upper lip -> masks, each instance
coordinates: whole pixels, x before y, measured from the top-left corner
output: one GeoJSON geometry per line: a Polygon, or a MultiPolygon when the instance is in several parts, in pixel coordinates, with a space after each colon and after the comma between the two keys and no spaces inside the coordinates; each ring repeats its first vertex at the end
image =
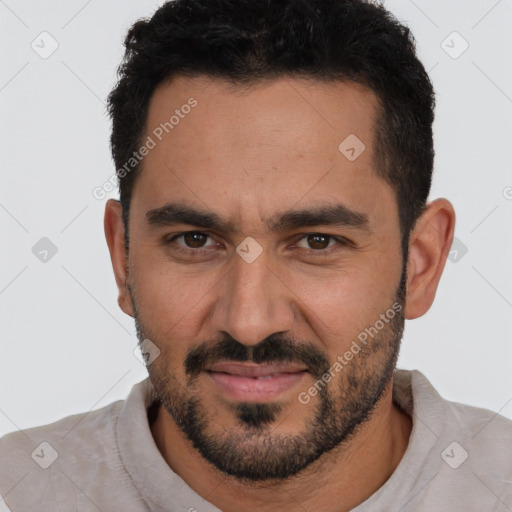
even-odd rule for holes
{"type": "Polygon", "coordinates": [[[263,377],[275,374],[284,373],[296,373],[307,370],[304,366],[298,366],[297,364],[289,363],[254,364],[230,362],[219,362],[206,367],[205,370],[213,372],[218,372],[247,377],[263,377]]]}

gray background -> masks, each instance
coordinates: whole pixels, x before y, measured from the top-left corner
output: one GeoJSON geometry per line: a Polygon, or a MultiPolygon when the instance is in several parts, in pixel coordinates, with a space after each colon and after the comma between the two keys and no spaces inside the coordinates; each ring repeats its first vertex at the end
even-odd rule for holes
{"type": "MultiPolygon", "coordinates": [[[[93,198],[92,191],[115,172],[108,149],[109,123],[105,114],[105,99],[115,80],[115,71],[122,55],[122,41],[129,26],[140,17],[150,16],[159,3],[147,0],[0,1],[1,62],[0,71],[1,160],[0,221],[2,248],[0,283],[1,338],[0,345],[0,434],[57,420],[63,416],[97,408],[126,396],[132,385],[147,376],[145,368],[134,355],[136,340],[133,321],[118,309],[116,288],[102,226],[105,201],[93,198]],[[55,53],[45,55],[58,43],[55,53]]],[[[465,0],[441,2],[395,0],[384,3],[415,33],[420,56],[432,78],[437,94],[437,116],[435,125],[436,163],[432,198],[444,196],[452,201],[457,211],[456,244],[447,265],[433,307],[423,318],[407,322],[399,367],[421,369],[445,398],[488,408],[512,418],[512,346],[511,342],[512,294],[512,152],[511,0],[465,0]]]]}

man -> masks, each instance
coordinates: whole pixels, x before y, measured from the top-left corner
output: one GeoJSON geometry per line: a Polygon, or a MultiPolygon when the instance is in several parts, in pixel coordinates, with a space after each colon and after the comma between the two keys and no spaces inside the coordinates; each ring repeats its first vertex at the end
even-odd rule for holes
{"type": "Polygon", "coordinates": [[[456,511],[512,511],[512,422],[491,412],[443,400],[420,372],[394,371],[405,320],[423,316],[431,306],[453,238],[455,218],[453,207],[445,198],[427,203],[433,167],[432,128],[434,99],[431,84],[415,53],[411,34],[382,7],[362,0],[176,0],[161,7],[149,21],[138,21],[129,32],[119,81],[108,100],[113,123],[111,143],[120,185],[120,201],[108,200],[104,225],[123,312],[133,316],[150,377],[134,387],[128,398],[99,410],[3,437],[0,444],[0,490],[10,510],[191,511],[456,511]]]}

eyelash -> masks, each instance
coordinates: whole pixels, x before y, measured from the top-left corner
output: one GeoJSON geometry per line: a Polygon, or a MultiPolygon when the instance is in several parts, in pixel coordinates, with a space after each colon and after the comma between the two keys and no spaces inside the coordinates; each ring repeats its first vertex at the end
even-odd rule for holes
{"type": "MultiPolygon", "coordinates": [[[[316,249],[293,248],[293,250],[306,251],[317,256],[325,256],[330,255],[333,250],[337,250],[341,247],[355,247],[353,243],[344,237],[339,237],[319,232],[303,233],[296,241],[296,243],[311,235],[319,235],[328,238],[337,242],[337,245],[332,246],[325,249],[316,249]]],[[[191,231],[186,231],[170,235],[167,236],[164,240],[165,245],[170,245],[177,239],[189,234],[199,234],[204,235],[213,240],[212,236],[205,232],[193,230],[191,231]]],[[[172,249],[188,255],[201,255],[210,252],[210,248],[215,248],[214,246],[203,248],[194,249],[177,246],[172,249]]]]}

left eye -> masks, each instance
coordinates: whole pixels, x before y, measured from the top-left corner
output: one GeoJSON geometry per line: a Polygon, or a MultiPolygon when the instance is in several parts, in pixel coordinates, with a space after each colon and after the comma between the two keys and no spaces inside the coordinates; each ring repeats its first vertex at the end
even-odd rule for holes
{"type": "Polygon", "coordinates": [[[307,249],[320,250],[325,249],[331,247],[336,244],[336,239],[332,236],[319,233],[305,235],[296,246],[307,249]],[[306,245],[305,247],[298,244],[305,240],[306,245]],[[335,242],[331,245],[330,242],[335,242]]]}

